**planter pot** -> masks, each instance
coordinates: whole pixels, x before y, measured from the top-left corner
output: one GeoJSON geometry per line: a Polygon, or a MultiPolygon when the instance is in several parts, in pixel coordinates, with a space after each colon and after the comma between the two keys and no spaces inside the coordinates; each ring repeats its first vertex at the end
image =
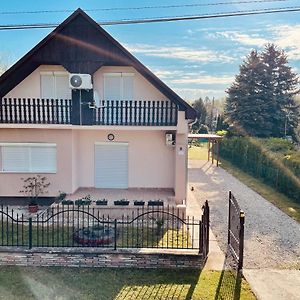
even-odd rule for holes
{"type": "Polygon", "coordinates": [[[134,201],[134,206],[144,206],[145,202],[146,201],[134,201]]]}
{"type": "Polygon", "coordinates": [[[163,201],[159,200],[155,201],[150,201],[152,200],[148,201],[148,206],[163,206],[163,201]]]}
{"type": "Polygon", "coordinates": [[[102,205],[103,206],[107,205],[108,201],[106,200],[97,200],[96,203],[96,205],[100,205],[101,206],[102,205]]]}
{"type": "Polygon", "coordinates": [[[28,209],[30,213],[37,213],[38,211],[38,205],[28,205],[28,209]]]}
{"type": "Polygon", "coordinates": [[[75,205],[81,206],[82,205],[90,205],[91,204],[91,200],[79,199],[77,200],[75,200],[75,205]]]}
{"type": "Polygon", "coordinates": [[[129,201],[127,200],[123,200],[119,201],[121,200],[116,200],[115,202],[114,200],[114,205],[119,206],[125,206],[129,205],[129,201]]]}
{"type": "Polygon", "coordinates": [[[75,203],[71,200],[64,200],[60,203],[63,205],[72,205],[75,203]]]}

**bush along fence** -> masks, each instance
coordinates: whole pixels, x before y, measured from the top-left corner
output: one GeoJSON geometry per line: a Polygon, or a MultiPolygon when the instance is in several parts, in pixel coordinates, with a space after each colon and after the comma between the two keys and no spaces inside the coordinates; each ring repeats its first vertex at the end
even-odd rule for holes
{"type": "Polygon", "coordinates": [[[245,216],[244,212],[240,208],[238,202],[230,190],[229,195],[229,200],[228,235],[228,247],[231,254],[236,263],[237,263],[238,271],[242,272],[243,266],[244,244],[244,230],[245,216]]]}
{"type": "Polygon", "coordinates": [[[257,178],[260,178],[263,182],[281,192],[298,203],[300,202],[300,190],[299,179],[293,170],[290,170],[288,166],[283,163],[281,168],[276,164],[276,160],[269,156],[267,151],[263,151],[257,143],[253,143],[251,138],[241,137],[235,137],[233,138],[225,139],[221,142],[220,153],[221,158],[229,161],[241,169],[257,178]]]}
{"type": "Polygon", "coordinates": [[[172,249],[197,249],[206,258],[209,247],[208,242],[209,212],[209,207],[207,201],[203,207],[203,212],[199,214],[199,219],[186,217],[173,207],[148,207],[139,209],[131,214],[117,219],[112,219],[107,215],[101,214],[101,208],[92,208],[88,205],[66,205],[53,207],[34,218],[30,217],[26,219],[24,215],[16,213],[14,211],[2,206],[0,212],[0,247],[17,247],[27,249],[43,247],[72,247],[76,248],[92,247],[109,248],[113,250],[127,248],[149,248],[172,249]]]}

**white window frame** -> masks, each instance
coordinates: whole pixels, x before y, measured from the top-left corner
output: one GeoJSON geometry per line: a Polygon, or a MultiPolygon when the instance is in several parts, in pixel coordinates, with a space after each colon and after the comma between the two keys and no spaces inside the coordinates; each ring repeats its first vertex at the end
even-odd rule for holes
{"type": "MultiPolygon", "coordinates": [[[[104,79],[103,86],[103,94],[104,100],[108,100],[104,98],[106,97],[105,96],[106,92],[105,93],[106,84],[105,82],[106,78],[113,77],[121,77],[120,83],[120,91],[121,99],[114,99],[117,100],[127,100],[129,99],[124,99],[124,84],[123,77],[134,77],[135,74],[133,73],[119,72],[115,72],[113,73],[104,73],[103,75],[104,79]]],[[[133,79],[132,96],[133,94],[132,100],[133,102],[134,98],[134,81],[133,79]]]]}
{"type": "Polygon", "coordinates": [[[46,174],[56,174],[57,172],[57,144],[53,143],[0,143],[0,173],[25,173],[46,174]],[[44,147],[55,148],[55,166],[53,170],[45,170],[41,171],[37,170],[32,170],[32,155],[31,151],[28,152],[29,168],[28,170],[16,171],[11,171],[3,170],[3,147],[6,147],[4,146],[11,147],[28,147],[29,149],[34,147],[36,148],[40,147],[44,147]]]}
{"type": "MultiPolygon", "coordinates": [[[[60,99],[63,97],[58,97],[57,92],[57,84],[56,77],[59,77],[57,76],[62,75],[68,77],[69,75],[69,73],[64,71],[41,71],[40,74],[40,92],[41,98],[49,99],[48,98],[50,97],[43,97],[42,77],[42,75],[52,75],[54,79],[54,95],[53,99],[60,99]]],[[[70,94],[69,99],[71,99],[71,88],[70,90],[70,94]]],[[[68,87],[69,89],[69,86],[68,87]]]]}

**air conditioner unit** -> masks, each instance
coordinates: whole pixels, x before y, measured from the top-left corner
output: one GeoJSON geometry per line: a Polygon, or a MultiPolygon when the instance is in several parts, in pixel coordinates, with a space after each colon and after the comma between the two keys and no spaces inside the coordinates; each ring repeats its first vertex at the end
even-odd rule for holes
{"type": "Polygon", "coordinates": [[[86,89],[88,90],[93,88],[92,86],[91,75],[89,74],[70,74],[69,77],[69,85],[71,89],[86,89]]]}

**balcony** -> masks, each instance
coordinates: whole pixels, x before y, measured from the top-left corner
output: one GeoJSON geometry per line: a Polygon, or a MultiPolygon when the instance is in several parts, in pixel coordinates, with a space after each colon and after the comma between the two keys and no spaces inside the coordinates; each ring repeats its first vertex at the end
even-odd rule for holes
{"type": "Polygon", "coordinates": [[[101,101],[99,107],[94,107],[89,103],[81,103],[81,106],[78,101],[67,99],[10,98],[2,98],[0,101],[0,123],[5,124],[53,124],[84,125],[110,125],[133,126],[177,126],[178,109],[177,105],[168,100],[164,101],[101,101]]]}

